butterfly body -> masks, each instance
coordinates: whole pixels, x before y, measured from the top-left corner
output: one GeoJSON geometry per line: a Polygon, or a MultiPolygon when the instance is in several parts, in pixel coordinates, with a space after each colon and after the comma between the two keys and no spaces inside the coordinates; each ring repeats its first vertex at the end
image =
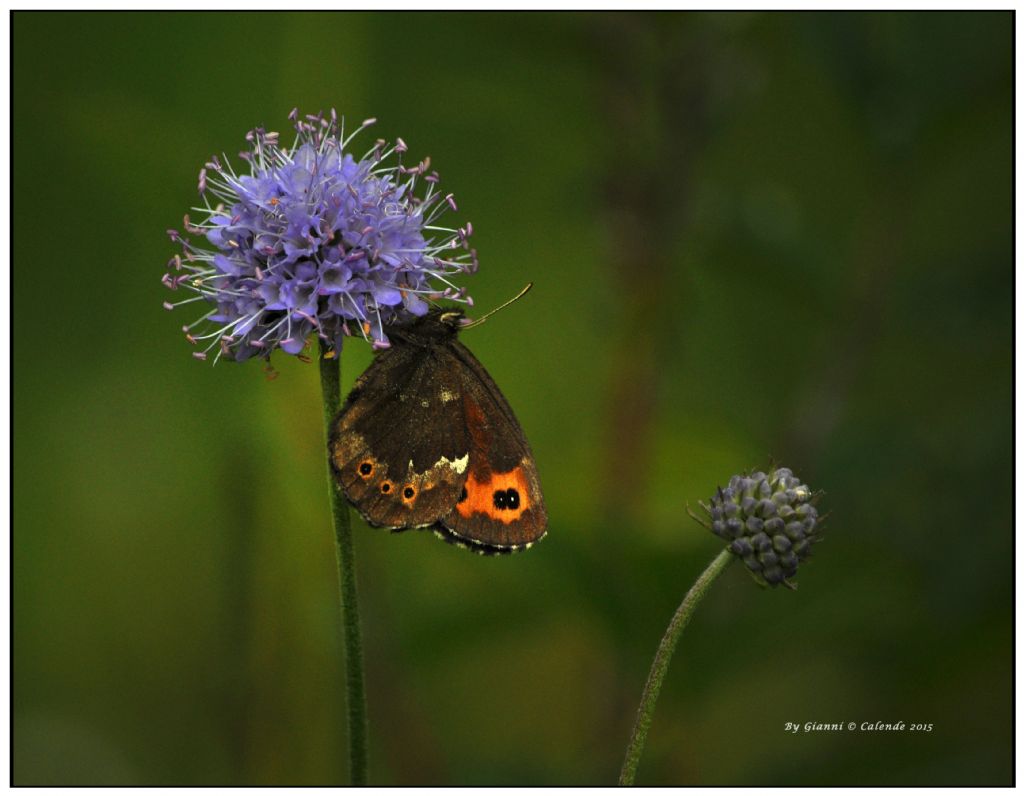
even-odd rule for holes
{"type": "Polygon", "coordinates": [[[371,525],[397,530],[432,527],[444,538],[478,552],[501,553],[526,549],[545,534],[547,519],[535,464],[529,445],[507,401],[481,364],[458,339],[463,313],[436,308],[410,324],[387,329],[392,346],[380,352],[357,381],[332,426],[330,455],[336,482],[348,500],[371,525]]]}

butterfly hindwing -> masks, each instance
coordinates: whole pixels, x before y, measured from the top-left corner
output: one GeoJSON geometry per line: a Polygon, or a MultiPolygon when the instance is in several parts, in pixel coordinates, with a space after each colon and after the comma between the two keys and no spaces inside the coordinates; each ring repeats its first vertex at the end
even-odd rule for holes
{"type": "Polygon", "coordinates": [[[459,374],[460,401],[469,445],[468,471],[457,502],[440,521],[443,531],[472,546],[495,552],[512,551],[527,548],[545,534],[547,519],[535,463],[527,441],[507,401],[489,375],[467,348],[455,339],[446,346],[445,353],[452,361],[447,369],[459,374]]]}
{"type": "Polygon", "coordinates": [[[460,407],[447,398],[444,389],[430,387],[436,363],[434,349],[421,350],[410,346],[397,346],[379,354],[356,383],[333,426],[330,451],[335,477],[346,497],[370,524],[396,529],[430,526],[450,510],[460,493],[468,468],[468,447],[460,407]]]}

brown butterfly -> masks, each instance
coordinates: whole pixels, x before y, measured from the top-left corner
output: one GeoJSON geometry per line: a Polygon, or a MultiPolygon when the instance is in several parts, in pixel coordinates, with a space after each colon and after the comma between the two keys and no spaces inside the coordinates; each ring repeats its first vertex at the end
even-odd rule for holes
{"type": "Polygon", "coordinates": [[[442,538],[480,553],[505,553],[526,549],[545,535],[547,519],[536,466],[528,443],[506,399],[481,364],[458,339],[458,332],[485,319],[466,324],[462,311],[435,308],[414,322],[386,329],[392,346],[380,352],[355,384],[331,428],[330,457],[337,485],[368,524],[398,530],[433,527],[442,538]]]}

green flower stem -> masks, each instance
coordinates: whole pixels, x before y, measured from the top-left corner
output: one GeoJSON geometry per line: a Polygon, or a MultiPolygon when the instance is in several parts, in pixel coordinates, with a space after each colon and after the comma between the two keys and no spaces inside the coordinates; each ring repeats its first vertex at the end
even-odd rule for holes
{"type": "MultiPolygon", "coordinates": [[[[341,609],[345,649],[350,781],[352,785],[358,786],[367,784],[368,741],[367,718],[363,659],[351,523],[347,503],[335,483],[328,452],[327,471],[329,498],[335,535],[341,609]]],[[[326,437],[329,441],[331,425],[340,408],[340,356],[325,357],[326,350],[321,341],[319,362],[326,437]]]]}
{"type": "Polygon", "coordinates": [[[659,645],[646,682],[619,779],[619,785],[633,785],[639,761],[644,749],[646,738],[663,681],[679,638],[690,620],[694,611],[715,579],[732,561],[735,556],[725,548],[708,566],[690,589],[676,611],[659,645]]]}

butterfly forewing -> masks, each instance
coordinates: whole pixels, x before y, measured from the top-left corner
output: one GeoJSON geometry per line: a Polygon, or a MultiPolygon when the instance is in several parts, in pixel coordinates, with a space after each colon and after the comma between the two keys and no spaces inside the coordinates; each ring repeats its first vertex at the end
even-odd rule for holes
{"type": "Polygon", "coordinates": [[[390,349],[379,355],[355,385],[332,430],[331,461],[338,483],[345,495],[370,524],[396,529],[429,526],[448,512],[460,493],[468,465],[468,445],[461,417],[461,408],[444,399],[440,390],[429,390],[426,384],[435,365],[431,352],[420,352],[405,346],[390,349]]]}

